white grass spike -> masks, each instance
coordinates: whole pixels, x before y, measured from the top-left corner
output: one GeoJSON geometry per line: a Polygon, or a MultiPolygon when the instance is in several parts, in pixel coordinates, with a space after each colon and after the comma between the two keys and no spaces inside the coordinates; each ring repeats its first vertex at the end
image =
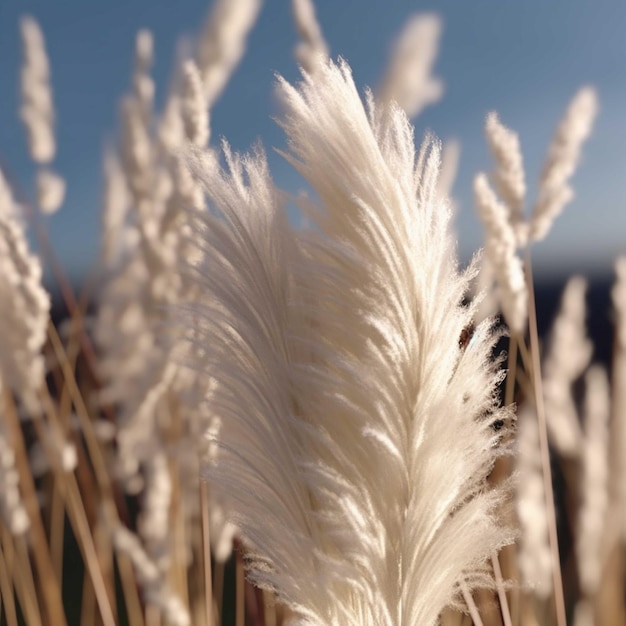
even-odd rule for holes
{"type": "Polygon", "coordinates": [[[408,20],[394,47],[391,60],[385,74],[378,98],[382,102],[395,101],[412,118],[418,116],[423,109],[441,99],[444,89],[442,81],[438,78],[432,76],[432,69],[438,54],[439,42],[442,25],[440,18],[434,14],[417,14],[408,20]]]}
{"type": "Polygon", "coordinates": [[[37,173],[36,183],[37,195],[37,204],[41,212],[49,215],[56,213],[63,203],[65,198],[66,186],[65,180],[61,176],[49,169],[40,169],[37,173]]]}
{"type": "Polygon", "coordinates": [[[292,10],[296,26],[300,39],[295,49],[295,57],[300,66],[308,73],[314,73],[320,63],[326,63],[329,57],[329,48],[323,36],[322,30],[316,16],[315,7],[313,0],[292,0],[292,10]]]}
{"type": "Polygon", "coordinates": [[[261,7],[261,0],[216,0],[212,8],[198,43],[197,56],[197,62],[203,81],[207,105],[210,110],[219,97],[236,67],[244,55],[246,44],[246,39],[256,20],[261,7]]]}
{"type": "Polygon", "coordinates": [[[589,365],[593,349],[592,343],[586,335],[585,319],[586,315],[586,281],[581,277],[573,277],[567,284],[563,293],[561,307],[553,325],[543,367],[544,380],[543,384],[548,432],[551,442],[562,456],[575,458],[580,452],[582,437],[578,414],[573,395],[573,385],[589,365]]]}
{"type": "Polygon", "coordinates": [[[518,134],[503,125],[495,112],[490,112],[486,119],[485,130],[487,141],[495,163],[494,178],[497,190],[510,212],[511,222],[516,235],[518,247],[522,247],[526,244],[527,230],[524,215],[524,207],[526,191],[525,174],[518,134]]]}
{"type": "Polygon", "coordinates": [[[536,415],[532,409],[523,408],[518,416],[517,439],[516,468],[519,475],[516,485],[517,490],[516,505],[520,525],[519,554],[518,560],[523,583],[539,597],[545,599],[549,598],[553,590],[552,573],[553,562],[549,542],[545,492],[543,484],[541,459],[539,449],[539,435],[536,415]]]}
{"type": "Polygon", "coordinates": [[[582,452],[582,500],[578,518],[578,527],[576,535],[576,550],[580,585],[583,592],[590,598],[598,591],[601,580],[603,565],[602,550],[609,502],[608,495],[609,464],[608,457],[610,402],[609,396],[610,392],[607,372],[600,366],[592,366],[585,377],[586,386],[585,405],[585,435],[582,452]]]}
{"type": "Polygon", "coordinates": [[[21,89],[22,101],[20,109],[20,116],[25,126],[28,136],[28,145],[31,158],[39,164],[48,164],[55,158],[56,146],[54,132],[54,122],[55,118],[50,80],[50,73],[44,38],[40,28],[35,19],[29,16],[24,16],[20,21],[23,55],[23,63],[21,73],[21,89]]]}
{"type": "Polygon", "coordinates": [[[44,381],[45,367],[42,352],[46,337],[50,306],[49,296],[42,285],[42,269],[38,258],[30,253],[24,227],[19,217],[19,209],[14,202],[9,186],[0,171],[0,277],[0,326],[2,333],[0,356],[0,369],[5,385],[17,393],[28,410],[34,414],[39,410],[38,394],[44,381]]]}
{"type": "Polygon", "coordinates": [[[533,212],[530,225],[530,238],[534,241],[539,241],[545,238],[556,218],[575,195],[568,183],[579,164],[581,149],[591,132],[598,108],[597,94],[592,87],[583,87],[573,98],[558,127],[549,148],[541,177],[538,197],[533,212]]]}
{"type": "Polygon", "coordinates": [[[183,65],[183,77],[182,112],[184,127],[187,138],[194,146],[203,147],[207,145],[209,138],[209,117],[207,101],[204,95],[204,88],[198,68],[193,61],[189,60],[183,65]]]}
{"type": "Polygon", "coordinates": [[[485,229],[485,253],[495,274],[499,290],[499,297],[505,320],[514,332],[523,333],[527,322],[528,298],[528,291],[521,261],[516,253],[517,243],[516,236],[510,221],[507,207],[498,200],[485,175],[480,173],[474,180],[474,191],[477,210],[485,229]]]}

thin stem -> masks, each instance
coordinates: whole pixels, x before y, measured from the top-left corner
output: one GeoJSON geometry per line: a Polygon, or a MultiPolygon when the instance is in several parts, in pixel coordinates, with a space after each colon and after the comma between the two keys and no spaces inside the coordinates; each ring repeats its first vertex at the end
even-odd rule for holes
{"type": "Polygon", "coordinates": [[[523,337],[518,337],[518,348],[521,359],[525,369],[529,376],[531,376],[533,371],[533,362],[532,357],[529,350],[523,337]]]}
{"type": "Polygon", "coordinates": [[[30,468],[21,426],[11,394],[5,389],[4,395],[5,423],[10,434],[13,449],[15,453],[16,468],[19,476],[19,483],[23,493],[25,507],[30,521],[29,536],[34,561],[42,591],[42,598],[49,623],[60,626],[66,626],[67,623],[62,602],[60,584],[55,574],[40,512],[36,492],[36,488],[30,468]]]}
{"type": "MultiPolygon", "coordinates": [[[[59,487],[66,504],[71,524],[77,537],[79,545],[93,584],[96,597],[105,626],[114,626],[116,622],[104,579],[97,556],[95,546],[76,479],[73,473],[66,473],[60,465],[55,451],[51,449],[43,429],[43,425],[38,419],[34,423],[40,439],[55,472],[59,487]]],[[[47,394],[47,388],[43,395],[43,399],[50,423],[53,429],[58,431],[59,427],[51,398],[47,394]]]]}
{"type": "MultiPolygon", "coordinates": [[[[0,594],[2,597],[4,613],[7,622],[7,626],[17,626],[18,623],[13,584],[10,573],[11,569],[6,561],[4,548],[0,545],[0,594]]],[[[2,530],[3,542],[8,541],[12,541],[7,531],[2,530]]]]}
{"type": "Polygon", "coordinates": [[[85,440],[90,459],[93,465],[96,479],[101,490],[112,498],[112,487],[103,455],[92,425],[88,410],[83,399],[56,328],[51,322],[48,326],[48,337],[52,345],[64,376],[65,382],[75,408],[85,440]]]}
{"type": "Polygon", "coordinates": [[[182,600],[188,604],[189,594],[186,559],[186,544],[185,521],[184,503],[182,497],[180,479],[180,473],[178,470],[176,461],[170,461],[170,471],[172,483],[172,492],[170,508],[170,520],[172,529],[171,538],[173,545],[171,550],[173,558],[171,569],[176,579],[176,588],[182,600]]]}
{"type": "Polygon", "coordinates": [[[500,603],[504,626],[512,626],[511,616],[507,598],[504,587],[504,582],[497,554],[493,551],[491,557],[495,577],[497,590],[500,603]]]}
{"type": "Polygon", "coordinates": [[[65,521],[65,509],[59,488],[55,479],[52,488],[52,492],[50,518],[50,548],[51,556],[58,580],[62,580],[63,568],[64,537],[65,521]]]}
{"type": "Polygon", "coordinates": [[[476,626],[484,626],[473,598],[469,592],[466,585],[463,580],[460,585],[463,597],[466,603],[471,617],[475,625],[476,626]]]}
{"type": "MultiPolygon", "coordinates": [[[[182,493],[180,465],[177,458],[174,456],[169,459],[168,466],[172,487],[169,512],[170,526],[173,530],[171,534],[171,547],[172,561],[170,570],[175,580],[175,588],[182,600],[187,605],[187,609],[191,614],[191,608],[189,604],[189,589],[186,558],[187,554],[186,548],[187,544],[185,522],[185,504],[182,493]]],[[[170,444],[174,449],[180,443],[182,435],[182,422],[178,406],[170,395],[169,401],[171,420],[171,426],[167,434],[170,444]]]]}
{"type": "Polygon", "coordinates": [[[530,252],[528,248],[525,257],[525,263],[529,296],[529,325],[533,380],[535,391],[536,410],[539,429],[540,450],[542,462],[542,470],[546,501],[549,537],[553,563],[553,581],[556,613],[556,617],[558,626],[566,626],[566,614],[563,590],[558,541],[550,459],[541,372],[534,288],[530,252]]]}
{"type": "Polygon", "coordinates": [[[516,381],[518,385],[522,390],[526,399],[530,402],[534,403],[535,393],[533,386],[528,374],[522,369],[518,368],[517,370],[516,381]]]}
{"type": "Polygon", "coordinates": [[[263,590],[264,598],[264,602],[265,620],[266,626],[277,626],[276,603],[274,594],[267,590],[263,590]]]}
{"type": "Polygon", "coordinates": [[[96,600],[92,583],[87,571],[86,570],[83,580],[83,586],[81,606],[81,611],[80,626],[95,626],[96,604],[96,600]]]}
{"type": "MultiPolygon", "coordinates": [[[[88,411],[77,384],[62,343],[54,326],[49,323],[48,330],[48,336],[62,370],[66,386],[71,397],[80,423],[81,431],[85,439],[87,449],[104,505],[105,519],[109,528],[115,528],[119,522],[119,516],[115,504],[113,488],[101,448],[93,427],[88,411]]],[[[132,564],[127,556],[123,554],[117,554],[117,559],[127,611],[130,623],[134,626],[143,626],[144,618],[133,573],[132,564]]]]}
{"type": "MultiPolygon", "coordinates": [[[[32,570],[30,566],[22,566],[18,564],[16,571],[16,576],[17,590],[22,589],[22,608],[28,624],[34,626],[41,626],[43,622],[39,607],[37,600],[38,597],[32,570]]],[[[27,544],[25,538],[20,536],[15,539],[15,546],[18,557],[18,563],[29,563],[29,553],[27,544]]]]}

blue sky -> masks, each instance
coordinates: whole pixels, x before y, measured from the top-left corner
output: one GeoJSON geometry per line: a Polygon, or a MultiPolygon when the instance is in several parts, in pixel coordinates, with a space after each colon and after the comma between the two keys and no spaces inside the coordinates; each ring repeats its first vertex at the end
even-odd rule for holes
{"type": "MultiPolygon", "coordinates": [[[[434,11],[443,18],[444,28],[435,74],[445,80],[445,97],[415,120],[418,139],[428,128],[444,139],[455,137],[462,146],[460,169],[453,193],[461,205],[457,221],[461,255],[466,258],[481,245],[482,233],[472,203],[472,178],[478,171],[489,169],[490,163],[483,135],[483,119],[489,110],[497,109],[503,122],[520,133],[531,199],[553,130],[567,104],[580,85],[592,83],[598,90],[601,110],[574,182],[576,198],[560,218],[546,242],[535,247],[535,270],[543,273],[608,271],[616,254],[626,252],[626,185],[623,178],[626,159],[626,37],[626,3],[621,0],[549,0],[447,0],[423,2],[400,0],[317,0],[317,13],[333,56],[342,55],[351,63],[358,86],[377,85],[386,67],[390,46],[407,18],[415,12],[434,11]]],[[[118,100],[128,87],[135,32],[146,27],[155,33],[157,98],[160,103],[167,88],[178,41],[198,32],[211,3],[189,0],[0,0],[0,158],[27,191],[32,189],[34,169],[27,156],[23,130],[18,120],[19,16],[30,12],[44,30],[51,66],[57,117],[58,155],[55,168],[68,180],[68,195],[63,209],[47,221],[54,246],[66,270],[76,278],[97,258],[101,180],[101,157],[104,144],[116,137],[118,100]]],[[[296,80],[297,71],[292,52],[296,39],[288,0],[266,0],[243,61],[212,114],[213,141],[224,135],[236,149],[244,150],[260,138],[267,148],[276,183],[295,192],[303,183],[271,148],[284,146],[284,136],[271,118],[279,113],[273,94],[274,72],[296,80]]]]}

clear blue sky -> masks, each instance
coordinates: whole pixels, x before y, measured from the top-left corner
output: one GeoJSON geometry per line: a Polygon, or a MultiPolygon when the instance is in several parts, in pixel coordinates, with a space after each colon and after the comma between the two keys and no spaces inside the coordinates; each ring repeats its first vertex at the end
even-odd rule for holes
{"type": "MultiPolygon", "coordinates": [[[[495,108],[505,123],[520,132],[531,198],[547,145],[566,104],[580,85],[593,84],[598,90],[601,108],[595,129],[574,182],[576,197],[547,240],[535,249],[536,268],[541,271],[608,271],[617,252],[626,253],[626,75],[626,1],[528,0],[447,0],[424,2],[401,0],[317,0],[318,16],[333,56],[342,55],[351,63],[357,84],[377,86],[386,65],[390,46],[408,16],[417,11],[435,11],[443,17],[444,29],[435,73],[446,82],[443,100],[426,110],[416,121],[418,138],[429,128],[443,138],[456,137],[462,145],[461,165],[454,192],[461,206],[457,221],[461,254],[466,257],[481,244],[482,234],[474,212],[471,187],[474,173],[491,167],[482,132],[485,113],[495,108]]],[[[76,277],[97,257],[98,245],[101,153],[106,141],[116,137],[118,99],[128,87],[135,32],[148,27],[155,34],[157,101],[163,99],[178,40],[197,33],[211,3],[194,0],[0,0],[0,156],[27,191],[32,188],[34,169],[27,156],[23,130],[18,120],[19,16],[30,12],[43,28],[52,69],[59,152],[55,167],[68,181],[68,195],[62,211],[48,221],[53,242],[66,269],[76,277]]],[[[279,113],[273,98],[274,71],[294,80],[298,73],[292,53],[296,38],[288,0],[266,0],[245,58],[212,114],[213,141],[224,135],[236,149],[245,149],[260,137],[268,150],[275,181],[292,192],[302,183],[270,148],[284,146],[284,137],[270,117],[279,113]]]]}

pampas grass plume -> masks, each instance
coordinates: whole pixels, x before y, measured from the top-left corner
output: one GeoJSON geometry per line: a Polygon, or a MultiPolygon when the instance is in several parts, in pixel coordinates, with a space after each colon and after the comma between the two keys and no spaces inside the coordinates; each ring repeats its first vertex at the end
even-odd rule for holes
{"type": "Polygon", "coordinates": [[[203,181],[212,212],[200,218],[205,258],[197,271],[198,287],[205,297],[191,309],[208,351],[196,366],[217,382],[211,404],[223,423],[214,436],[220,448],[217,464],[206,467],[209,478],[232,498],[233,514],[248,550],[250,580],[273,591],[294,613],[297,623],[370,625],[435,624],[446,605],[465,606],[460,591],[490,583],[486,560],[512,537],[510,530],[500,523],[496,512],[502,493],[488,488],[485,479],[501,451],[490,421],[500,415],[494,393],[501,379],[489,355],[495,339],[488,319],[477,331],[471,348],[461,352],[457,338],[474,313],[461,304],[475,268],[461,274],[454,259],[454,244],[448,232],[449,208],[437,193],[440,145],[429,139],[417,155],[406,115],[395,105],[376,108],[370,95],[366,109],[359,97],[346,62],[327,63],[296,87],[280,80],[279,87],[286,110],[281,122],[290,141],[286,157],[307,179],[321,200],[311,215],[319,228],[297,235],[286,223],[281,194],[273,187],[262,151],[240,157],[225,147],[226,170],[222,170],[209,158],[194,168],[203,181]]]}

